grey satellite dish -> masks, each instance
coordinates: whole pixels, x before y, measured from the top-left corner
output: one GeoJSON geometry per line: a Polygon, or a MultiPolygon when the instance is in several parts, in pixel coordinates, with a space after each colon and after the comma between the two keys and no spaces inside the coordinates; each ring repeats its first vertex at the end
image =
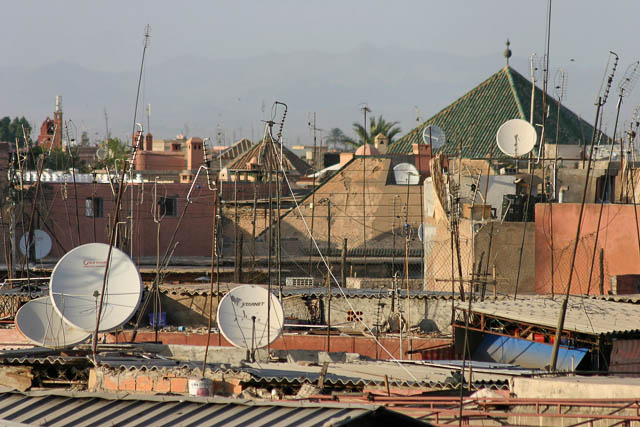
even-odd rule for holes
{"type": "Polygon", "coordinates": [[[396,185],[418,185],[420,180],[420,175],[416,167],[409,163],[400,163],[393,168],[396,185]]]}
{"type": "Polygon", "coordinates": [[[279,300],[265,289],[254,285],[245,285],[233,289],[221,299],[217,313],[217,319],[218,325],[224,337],[234,346],[249,350],[253,350],[264,347],[274,342],[281,334],[284,321],[284,311],[279,300]],[[268,297],[271,299],[269,311],[267,306],[268,297]],[[270,313],[269,319],[267,313],[270,313]]]}
{"type": "Polygon", "coordinates": [[[423,131],[423,139],[426,145],[431,145],[434,150],[443,146],[446,142],[446,137],[444,132],[441,128],[436,125],[430,125],[425,127],[423,131]]]}
{"type": "MultiPolygon", "coordinates": [[[[91,332],[95,330],[98,308],[103,282],[109,245],[98,243],[90,243],[75,248],[62,257],[53,270],[50,280],[50,296],[55,309],[65,322],[78,329],[91,332]]],[[[117,248],[112,250],[99,327],[100,332],[112,330],[124,325],[133,315],[137,309],[142,295],[142,281],[136,266],[126,254],[117,248]]]]}
{"type": "Polygon", "coordinates": [[[501,125],[497,132],[496,139],[499,149],[508,156],[513,157],[519,157],[527,154],[532,151],[536,143],[537,135],[534,127],[527,121],[520,119],[511,119],[501,125]]]}
{"type": "Polygon", "coordinates": [[[45,296],[30,301],[21,307],[16,314],[15,322],[17,328],[28,340],[37,345],[52,348],[61,348],[71,346],[79,343],[90,337],[90,333],[73,327],[64,322],[63,320],[53,307],[49,296],[45,296]]]}
{"type": "MultiPolygon", "coordinates": [[[[52,241],[48,234],[42,230],[36,229],[33,233],[33,244],[35,247],[35,259],[41,259],[47,256],[50,252],[52,248],[52,241]]],[[[28,236],[26,232],[20,240],[19,245],[20,250],[23,255],[25,255],[27,251],[26,248],[27,244],[26,243],[28,236]]]]}

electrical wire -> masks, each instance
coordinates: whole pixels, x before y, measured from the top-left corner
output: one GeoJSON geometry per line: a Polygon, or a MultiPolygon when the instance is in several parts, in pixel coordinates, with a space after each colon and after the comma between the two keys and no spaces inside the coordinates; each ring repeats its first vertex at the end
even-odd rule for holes
{"type": "MultiPolygon", "coordinates": [[[[403,364],[392,355],[389,351],[379,340],[375,335],[370,327],[356,314],[356,310],[351,303],[345,293],[341,285],[331,270],[327,262],[325,257],[320,250],[317,242],[311,233],[310,229],[297,201],[295,195],[292,196],[299,214],[314,246],[322,260],[330,275],[340,291],[343,297],[360,322],[367,330],[371,336],[385,353],[389,355],[391,359],[395,362],[416,381],[418,380],[403,364]]],[[[289,190],[293,194],[292,187],[286,172],[283,167],[281,167],[282,173],[287,183],[289,190]]],[[[282,164],[281,158],[279,159],[281,166],[282,164]]]]}

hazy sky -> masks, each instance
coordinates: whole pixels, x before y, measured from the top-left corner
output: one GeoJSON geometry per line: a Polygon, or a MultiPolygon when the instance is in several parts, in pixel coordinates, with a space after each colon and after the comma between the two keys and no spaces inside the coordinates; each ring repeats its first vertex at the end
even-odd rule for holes
{"type": "MultiPolygon", "coordinates": [[[[23,0],[4,4],[0,36],[3,41],[3,62],[39,65],[62,60],[83,64],[95,69],[124,70],[139,62],[141,37],[145,23],[152,25],[152,48],[149,53],[150,62],[160,62],[186,54],[217,58],[250,56],[271,52],[278,53],[313,49],[330,52],[341,52],[364,43],[376,45],[438,50],[471,57],[501,50],[507,36],[511,39],[515,55],[526,56],[533,52],[543,53],[547,1],[490,0],[404,1],[347,0],[300,1],[183,1],[85,1],[46,2],[23,0]]],[[[640,3],[636,0],[605,2],[601,0],[555,0],[552,9],[551,62],[565,62],[570,58],[599,65],[604,53],[613,48],[622,56],[637,55],[637,22],[640,3]]]]}
{"type": "MultiPolygon", "coordinates": [[[[543,54],[547,1],[490,0],[404,1],[350,0],[292,1],[167,1],[163,0],[135,1],[98,1],[72,0],[57,2],[22,0],[4,3],[3,8],[3,24],[0,28],[2,44],[2,65],[40,66],[65,61],[100,71],[136,71],[140,62],[143,29],[146,23],[151,25],[151,43],[148,53],[148,66],[165,63],[185,55],[209,58],[248,58],[266,54],[277,54],[304,51],[344,53],[364,44],[380,47],[402,47],[420,52],[437,51],[470,58],[469,67],[473,67],[473,57],[502,54],[506,37],[511,40],[514,59],[523,62],[535,51],[539,57],[543,54]]],[[[569,73],[603,69],[609,50],[614,50],[621,56],[621,69],[640,56],[637,40],[640,0],[624,0],[608,2],[600,0],[555,0],[552,5],[551,68],[564,67],[569,73]]],[[[571,87],[570,91],[587,91],[595,97],[594,83],[591,87],[571,87]]],[[[478,73],[475,84],[489,76],[478,73]]],[[[528,70],[519,69],[527,76],[528,70]]]]}

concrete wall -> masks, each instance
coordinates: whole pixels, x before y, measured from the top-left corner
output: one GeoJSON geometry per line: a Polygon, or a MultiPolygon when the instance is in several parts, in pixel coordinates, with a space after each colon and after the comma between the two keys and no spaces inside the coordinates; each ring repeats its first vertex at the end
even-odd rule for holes
{"type": "MultiPolygon", "coordinates": [[[[571,294],[600,294],[601,276],[603,292],[608,294],[611,290],[611,282],[614,276],[640,274],[640,260],[638,239],[636,235],[636,222],[633,205],[604,204],[595,257],[593,257],[596,231],[600,209],[600,204],[585,204],[580,239],[576,254],[575,267],[571,288],[571,294]],[[600,262],[600,250],[604,259],[600,262]]],[[[542,294],[565,292],[566,288],[580,209],[580,204],[553,204],[551,208],[546,204],[536,204],[535,265],[536,292],[542,294]],[[552,284],[551,275],[552,268],[554,273],[552,284]],[[553,253],[550,247],[553,240],[553,253]]]]}
{"type": "MultiPolygon", "coordinates": [[[[495,265],[497,288],[497,293],[512,295],[515,291],[516,281],[519,262],[520,266],[520,277],[518,283],[518,294],[535,294],[535,275],[536,271],[534,259],[535,255],[536,234],[535,224],[531,222],[527,223],[506,223],[492,222],[483,225],[475,235],[475,247],[474,251],[476,270],[481,263],[480,273],[488,272],[487,280],[492,280],[492,272],[495,265]],[[522,261],[520,264],[520,256],[523,234],[525,238],[522,255],[522,261]]],[[[487,285],[487,291],[489,295],[493,292],[493,286],[487,285]]]]}
{"type": "MultiPolygon", "coordinates": [[[[420,327],[424,332],[434,332],[449,336],[451,332],[451,299],[432,297],[410,297],[410,316],[408,312],[406,298],[397,298],[393,304],[388,291],[384,291],[379,298],[353,297],[346,299],[341,296],[334,295],[331,300],[331,321],[333,326],[362,331],[366,331],[365,323],[371,329],[378,323],[384,323],[393,312],[392,305],[395,311],[400,311],[406,322],[411,321],[411,325],[420,327]],[[359,313],[354,317],[354,310],[359,313]]],[[[167,311],[167,323],[176,326],[202,327],[207,325],[208,307],[205,295],[163,295],[162,302],[163,311],[167,311]]],[[[314,321],[323,322],[328,318],[328,305],[325,295],[307,298],[292,296],[283,298],[283,306],[286,318],[290,320],[297,320],[307,324],[314,321]]],[[[217,307],[217,301],[214,296],[212,313],[216,314],[217,307]]]]}
{"type": "MultiPolygon", "coordinates": [[[[388,158],[367,157],[356,159],[317,189],[314,197],[308,197],[300,204],[301,214],[295,208],[281,219],[283,247],[287,253],[300,253],[309,249],[308,233],[302,215],[310,229],[313,220],[313,236],[321,247],[326,247],[328,242],[329,216],[327,199],[331,201],[331,246],[335,249],[341,249],[343,239],[348,238],[348,249],[364,249],[364,237],[369,252],[382,248],[389,249],[393,248],[393,229],[396,234],[396,251],[404,251],[404,226],[407,221],[411,231],[410,248],[420,248],[421,244],[417,237],[417,231],[422,221],[422,187],[417,185],[393,185],[392,159],[388,158]]],[[[433,218],[424,220],[433,223],[433,218]]]]}

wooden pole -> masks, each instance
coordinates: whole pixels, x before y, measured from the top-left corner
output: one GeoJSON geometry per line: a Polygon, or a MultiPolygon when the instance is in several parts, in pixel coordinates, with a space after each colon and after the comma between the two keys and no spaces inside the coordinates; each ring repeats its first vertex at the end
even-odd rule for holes
{"type": "Polygon", "coordinates": [[[347,238],[344,238],[343,241],[342,251],[341,258],[342,256],[341,263],[341,286],[345,287],[346,285],[346,281],[347,267],[346,262],[347,252],[348,242],[347,238]]]}
{"type": "Polygon", "coordinates": [[[412,341],[411,326],[411,318],[410,293],[409,270],[408,256],[409,248],[409,240],[408,229],[407,234],[405,240],[405,280],[406,288],[407,296],[406,294],[407,302],[407,327],[408,325],[407,335],[409,346],[409,351],[410,359],[412,359],[413,355],[412,341]]]}
{"type": "Polygon", "coordinates": [[[327,331],[327,352],[330,353],[330,346],[331,324],[331,301],[332,297],[331,290],[332,289],[331,282],[331,275],[329,270],[327,273],[327,331]]]}

